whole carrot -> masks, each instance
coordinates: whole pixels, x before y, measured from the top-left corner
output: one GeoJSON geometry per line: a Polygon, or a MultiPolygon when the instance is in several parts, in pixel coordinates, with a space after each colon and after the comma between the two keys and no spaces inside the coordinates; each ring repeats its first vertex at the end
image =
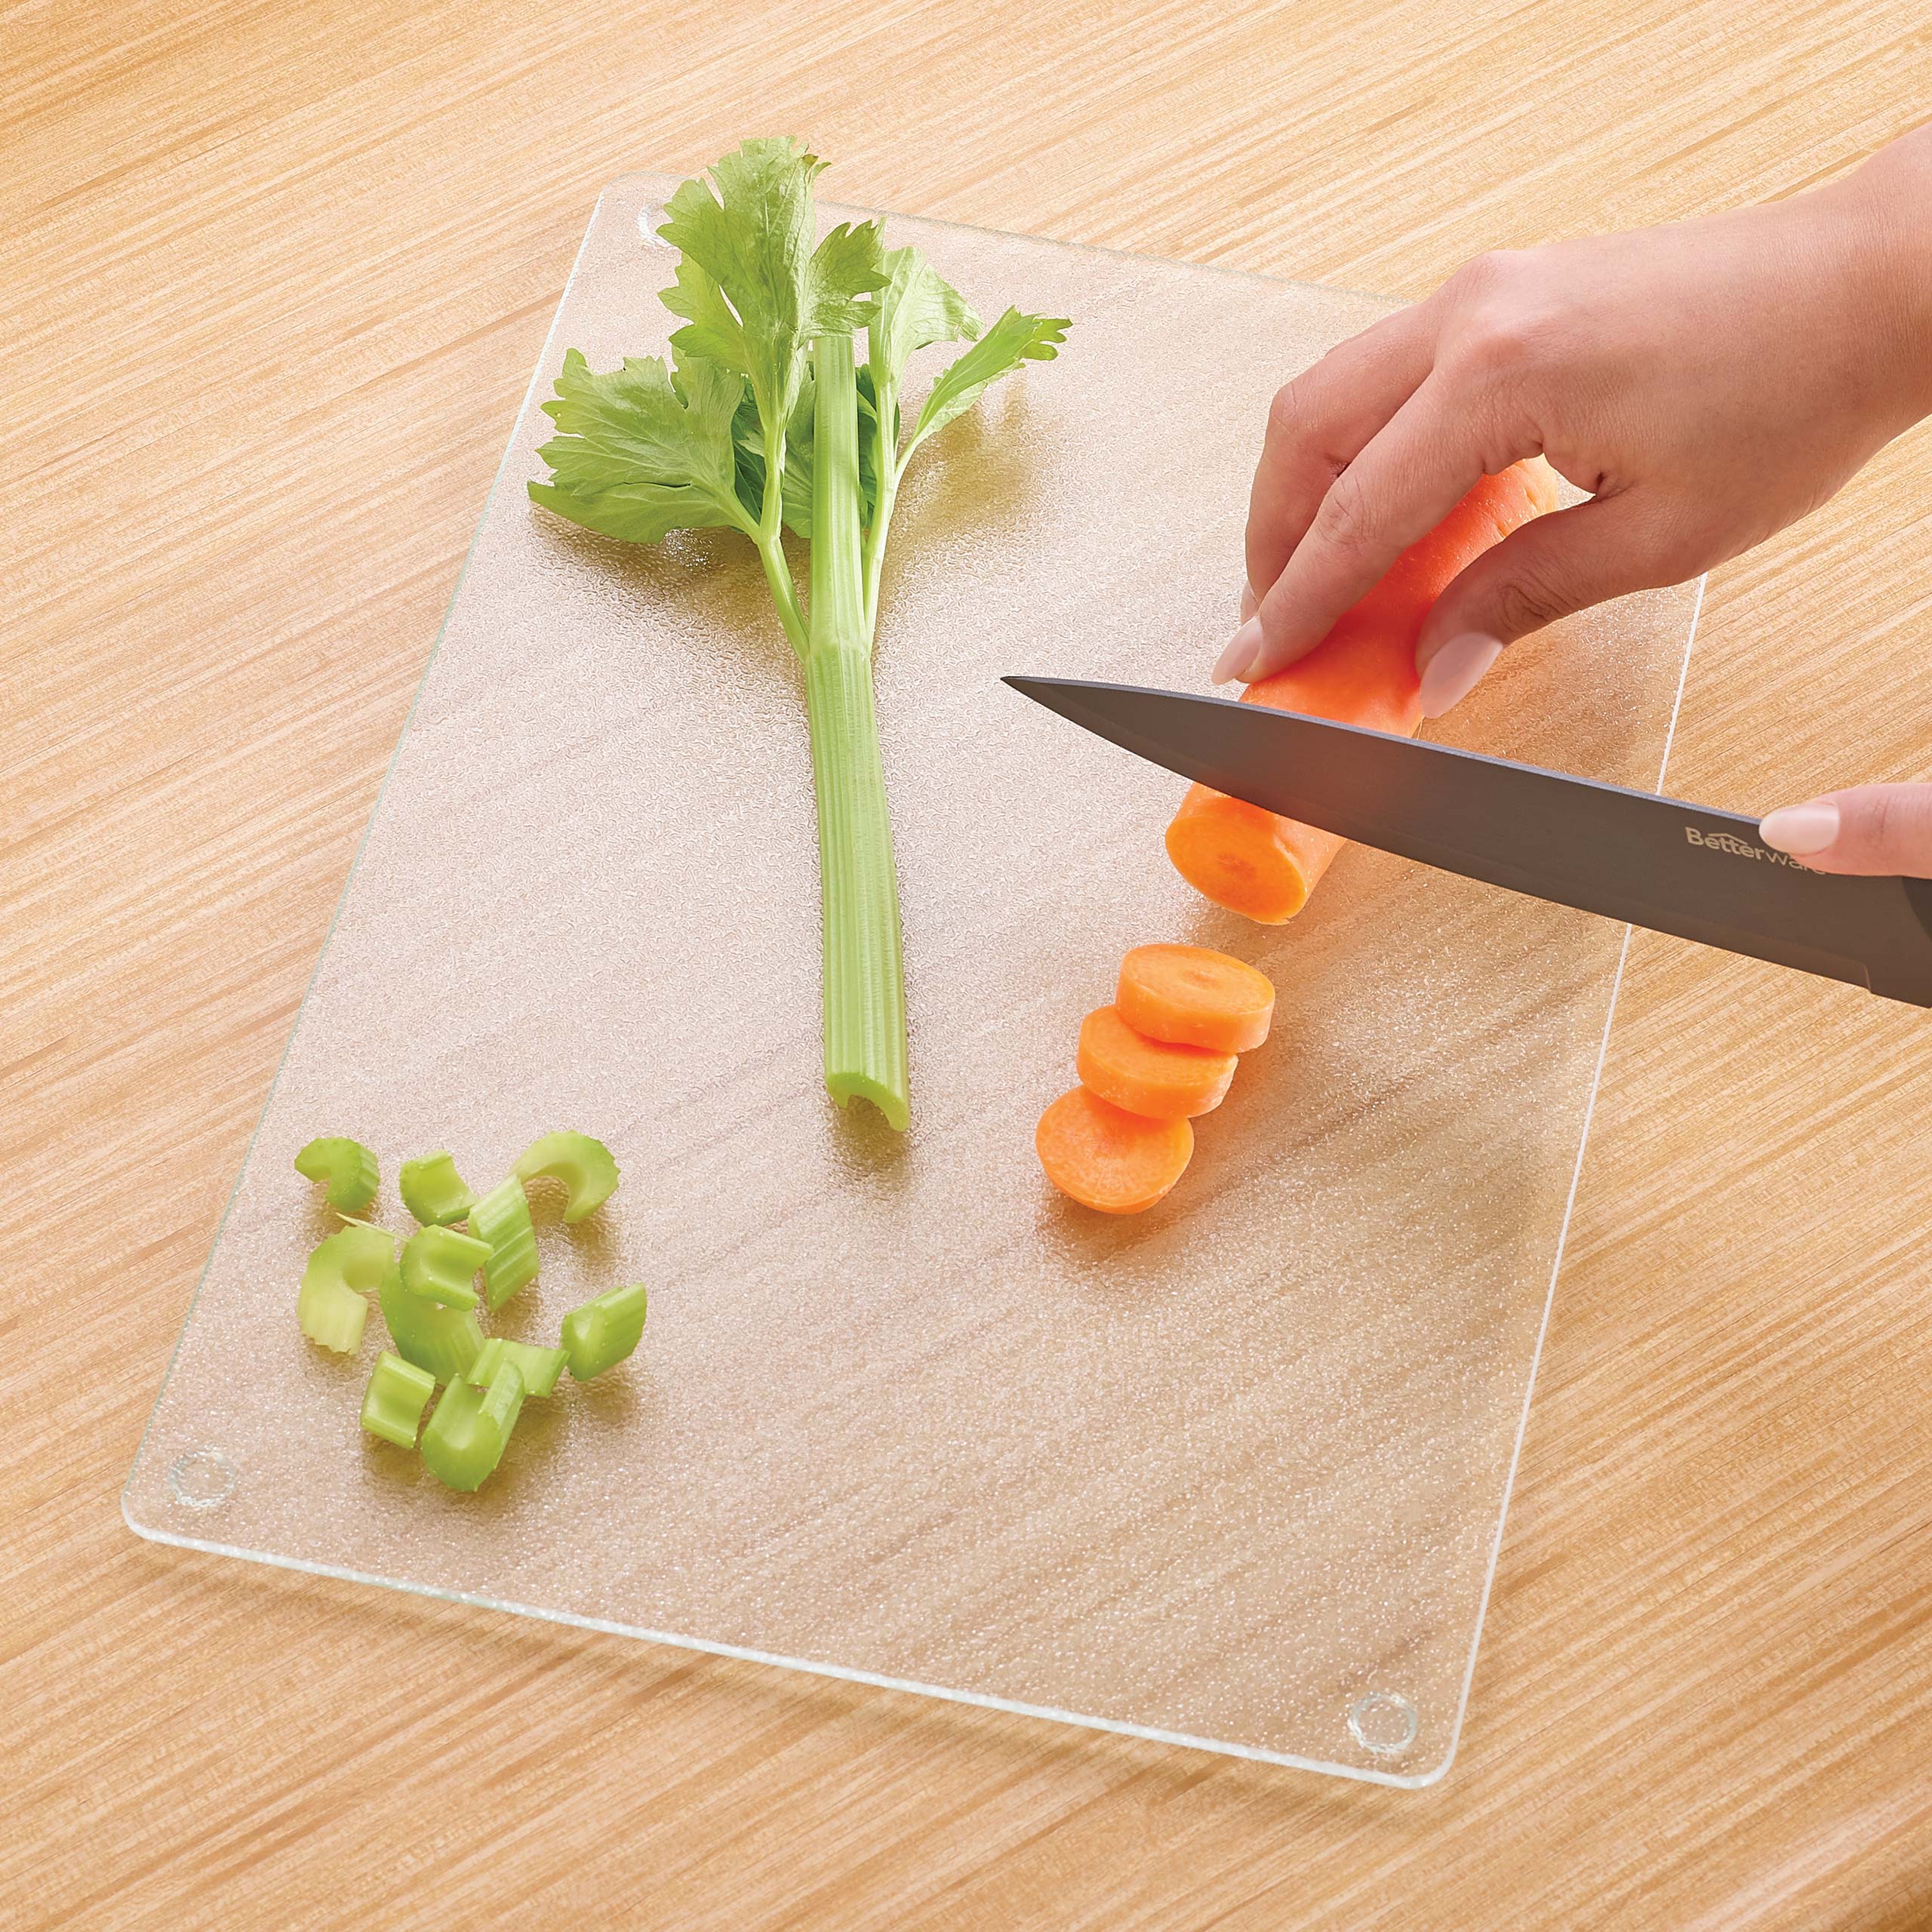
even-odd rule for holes
{"type": "MultiPolygon", "coordinates": [[[[1321,643],[1291,666],[1247,688],[1242,700],[1411,736],[1421,721],[1414,651],[1423,622],[1438,596],[1472,560],[1531,518],[1558,507],[1555,477],[1540,457],[1481,479],[1434,531],[1407,549],[1376,586],[1340,619],[1321,643]]],[[[1177,870],[1210,900],[1263,923],[1281,923],[1298,912],[1345,841],[1334,834],[1286,819],[1197,783],[1192,786],[1166,832],[1166,848],[1177,870]]]]}

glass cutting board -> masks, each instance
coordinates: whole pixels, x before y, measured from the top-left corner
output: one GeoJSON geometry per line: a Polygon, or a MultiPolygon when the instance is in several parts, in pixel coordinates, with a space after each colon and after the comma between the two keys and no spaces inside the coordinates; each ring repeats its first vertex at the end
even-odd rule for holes
{"type": "MultiPolygon", "coordinates": [[[[1354,848],[1290,925],[1260,928],[1198,900],[1165,863],[1161,835],[1183,786],[1003,688],[1002,672],[1061,673],[1199,688],[1235,617],[1247,481],[1275,388],[1390,306],[1367,296],[909,220],[893,220],[989,317],[1009,302],[1074,318],[1063,355],[1006,383],[921,454],[900,499],[877,672],[903,895],[915,1121],[904,1139],[821,1091],[816,844],[800,683],[748,546],[716,533],[628,549],[565,527],[528,503],[553,376],[572,346],[599,366],[665,348],[669,254],[649,232],[669,181],[630,177],[602,196],[125,1490],[129,1524],[154,1539],[892,1687],[1392,1784],[1426,1784],[1455,1744],[1623,955],[1623,928],[1354,848]],[[626,1176],[610,1206],[574,1231],[539,1213],[543,1274],[497,1327],[549,1340],[564,1309],[621,1280],[650,1284],[645,1343],[625,1369],[527,1407],[501,1469],[479,1495],[457,1496],[357,1424],[380,1317],[351,1361],[305,1342],[294,1308],[306,1251],[332,1223],[290,1161],[312,1134],[353,1134],[382,1157],[381,1219],[406,1229],[392,1186],[402,1156],[445,1146],[480,1189],[539,1133],[565,1125],[608,1139],[626,1176]],[[1256,962],[1278,986],[1278,1025],[1200,1130],[1193,1166],[1159,1209],[1117,1220],[1072,1207],[1043,1183],[1031,1134],[1128,946],[1165,939],[1204,942],[1256,962]]],[[[1512,652],[1446,728],[1454,741],[1640,787],[1658,782],[1698,600],[1695,586],[1623,600],[1512,652]]]]}

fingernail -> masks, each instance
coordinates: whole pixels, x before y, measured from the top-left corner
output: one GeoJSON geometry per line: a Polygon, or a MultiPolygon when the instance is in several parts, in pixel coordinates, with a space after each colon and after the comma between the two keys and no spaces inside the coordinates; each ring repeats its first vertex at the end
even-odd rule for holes
{"type": "Polygon", "coordinates": [[[1841,826],[1839,806],[1829,801],[1809,802],[1773,811],[1759,822],[1760,835],[1771,848],[1792,856],[1804,857],[1822,852],[1836,841],[1841,826]]]}
{"type": "Polygon", "coordinates": [[[1423,718],[1432,719],[1442,716],[1469,694],[1497,660],[1503,648],[1498,639],[1478,633],[1469,633],[1451,638],[1437,650],[1422,672],[1420,688],[1420,709],[1423,718]]]}
{"type": "Polygon", "coordinates": [[[1258,608],[1257,601],[1251,586],[1244,580],[1241,591],[1239,601],[1239,620],[1243,624],[1254,617],[1258,608]]]}
{"type": "Polygon", "coordinates": [[[1258,616],[1251,616],[1241,624],[1221,654],[1214,668],[1211,681],[1217,685],[1245,678],[1249,667],[1260,648],[1263,634],[1258,616]]]}

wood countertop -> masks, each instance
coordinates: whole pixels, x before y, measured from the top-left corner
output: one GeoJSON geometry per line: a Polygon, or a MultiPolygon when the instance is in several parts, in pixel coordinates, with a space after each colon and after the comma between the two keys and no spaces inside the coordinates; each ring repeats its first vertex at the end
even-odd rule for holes
{"type": "MultiPolygon", "coordinates": [[[[660,5],[21,0],[0,6],[0,328],[10,497],[0,549],[0,1921],[11,1928],[435,1927],[1238,1928],[1881,1928],[1932,1924],[1932,1406],[1927,1402],[1932,1060],[1924,1017],[1835,986],[1641,934],[1633,947],[1458,1764],[1430,1791],[1370,1789],[231,1564],[137,1541],[116,1497],[593,198],[626,168],[692,169],[749,131],[798,131],[832,159],[837,199],[1418,297],[1481,248],[1688,216],[1817,183],[1924,118],[1932,28],[1894,0],[1489,0],[1269,5],[660,5]]],[[[1712,577],[1683,704],[1671,789],[1749,811],[1854,780],[1926,775],[1932,433],[1895,444],[1823,512],[1712,577]]]]}

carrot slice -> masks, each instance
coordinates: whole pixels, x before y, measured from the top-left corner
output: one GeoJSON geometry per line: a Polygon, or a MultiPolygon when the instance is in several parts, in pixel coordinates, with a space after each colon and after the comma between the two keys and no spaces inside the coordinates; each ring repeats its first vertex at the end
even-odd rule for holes
{"type": "Polygon", "coordinates": [[[1164,1197],[1186,1169],[1193,1151],[1193,1131],[1187,1119],[1155,1120],[1119,1109],[1081,1086],[1060,1096],[1044,1110],[1036,1129],[1036,1151],[1048,1177],[1058,1189],[1084,1205],[1108,1214],[1125,1214],[1143,1212],[1164,1197]]]}
{"type": "Polygon", "coordinates": [[[1224,953],[1199,946],[1171,943],[1146,945],[1130,949],[1122,961],[1115,1005],[1128,1025],[1150,1039],[1232,1054],[1249,1051],[1263,1044],[1269,1032],[1275,1000],[1273,984],[1255,968],[1224,953]]]}
{"type": "MultiPolygon", "coordinates": [[[[1414,651],[1427,613],[1452,580],[1473,559],[1534,516],[1558,507],[1555,477],[1540,457],[1481,478],[1435,530],[1411,546],[1310,653],[1284,670],[1248,687],[1242,700],[1407,736],[1414,734],[1420,721],[1414,651]]],[[[1281,923],[1298,912],[1345,841],[1333,834],[1285,819],[1196,783],[1168,828],[1165,845],[1175,867],[1210,900],[1264,923],[1281,923]]]]}
{"type": "Polygon", "coordinates": [[[1235,1055],[1152,1039],[1131,1027],[1111,1005],[1090,1013],[1081,1024],[1077,1056],[1077,1072],[1084,1087],[1128,1112],[1161,1120],[1193,1118],[1213,1110],[1223,1100],[1236,1069],[1235,1055]]]}

